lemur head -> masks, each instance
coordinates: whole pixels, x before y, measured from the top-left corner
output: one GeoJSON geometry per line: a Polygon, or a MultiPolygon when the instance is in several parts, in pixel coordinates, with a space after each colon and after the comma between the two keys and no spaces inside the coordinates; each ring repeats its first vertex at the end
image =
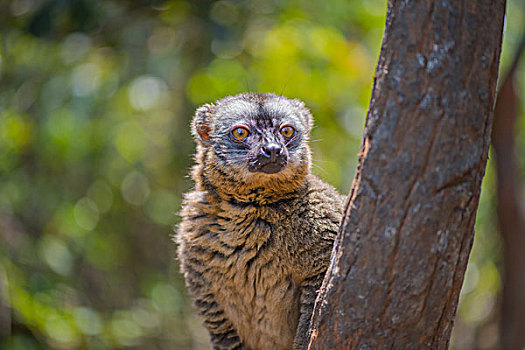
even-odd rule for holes
{"type": "Polygon", "coordinates": [[[198,108],[193,120],[192,131],[198,143],[198,151],[203,157],[202,162],[208,165],[211,161],[225,174],[241,181],[248,182],[252,179],[270,179],[281,180],[296,173],[308,173],[310,164],[310,151],[307,143],[313,122],[311,114],[301,101],[288,99],[274,94],[264,94],[246,93],[222,99],[213,104],[207,104],[198,108]]]}

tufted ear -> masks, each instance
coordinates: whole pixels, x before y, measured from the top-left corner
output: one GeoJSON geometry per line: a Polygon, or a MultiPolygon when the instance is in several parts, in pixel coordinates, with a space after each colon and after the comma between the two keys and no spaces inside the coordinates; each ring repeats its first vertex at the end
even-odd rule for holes
{"type": "Polygon", "coordinates": [[[197,141],[201,141],[204,143],[210,143],[210,137],[212,116],[214,105],[212,104],[205,104],[197,109],[194,116],[192,124],[192,132],[197,141]]]}

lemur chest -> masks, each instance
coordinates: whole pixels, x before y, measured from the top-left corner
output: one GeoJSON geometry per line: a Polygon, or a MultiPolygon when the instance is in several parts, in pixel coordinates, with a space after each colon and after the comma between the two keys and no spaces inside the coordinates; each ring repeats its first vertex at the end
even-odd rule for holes
{"type": "Polygon", "coordinates": [[[299,289],[292,279],[292,271],[289,257],[286,252],[281,224],[280,222],[243,212],[243,215],[231,216],[227,219],[218,215],[210,227],[214,236],[209,243],[216,246],[217,256],[212,260],[208,270],[214,286],[214,293],[217,300],[224,308],[225,312],[233,323],[247,348],[258,349],[288,349],[292,347],[299,316],[299,289]]]}

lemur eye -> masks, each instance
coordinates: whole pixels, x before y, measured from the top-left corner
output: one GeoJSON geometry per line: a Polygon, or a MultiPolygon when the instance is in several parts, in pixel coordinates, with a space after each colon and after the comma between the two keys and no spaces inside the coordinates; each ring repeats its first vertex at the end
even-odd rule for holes
{"type": "Polygon", "coordinates": [[[237,141],[244,141],[250,134],[249,130],[245,127],[241,126],[237,126],[232,129],[231,132],[232,137],[237,141]]]}
{"type": "Polygon", "coordinates": [[[295,134],[295,130],[292,126],[288,125],[285,125],[281,127],[280,131],[281,135],[288,139],[292,138],[295,134]]]}

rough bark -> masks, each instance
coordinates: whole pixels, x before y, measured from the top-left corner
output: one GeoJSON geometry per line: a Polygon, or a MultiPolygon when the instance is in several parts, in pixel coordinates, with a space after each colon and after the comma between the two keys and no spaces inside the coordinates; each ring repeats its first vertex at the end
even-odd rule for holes
{"type": "Polygon", "coordinates": [[[499,61],[505,5],[505,0],[483,1],[402,1],[391,0],[388,4],[386,27],[367,119],[358,168],[328,272],[317,300],[312,321],[308,349],[420,349],[424,348],[447,349],[460,290],[473,239],[473,230],[490,140],[492,116],[499,61]]]}
{"type": "Polygon", "coordinates": [[[519,179],[515,151],[515,126],[520,104],[516,87],[515,73],[521,56],[525,47],[525,35],[518,49],[514,60],[499,90],[494,116],[492,136],[492,143],[495,154],[497,177],[497,213],[500,233],[504,242],[503,285],[500,326],[501,330],[500,345],[501,349],[525,349],[525,255],[523,251],[525,244],[525,212],[521,204],[522,186],[519,179]]]}

